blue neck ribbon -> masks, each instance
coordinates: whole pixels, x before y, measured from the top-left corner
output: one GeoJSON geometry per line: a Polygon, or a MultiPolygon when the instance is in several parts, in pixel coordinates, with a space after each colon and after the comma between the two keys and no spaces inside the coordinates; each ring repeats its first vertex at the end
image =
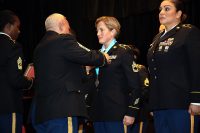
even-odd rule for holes
{"type": "MultiPolygon", "coordinates": [[[[104,45],[101,46],[103,47],[99,50],[102,52],[107,53],[116,43],[117,42],[116,39],[113,39],[107,48],[106,49],[104,45]]],[[[95,67],[96,74],[99,75],[99,67],[97,67],[96,69],[95,67]]]]}

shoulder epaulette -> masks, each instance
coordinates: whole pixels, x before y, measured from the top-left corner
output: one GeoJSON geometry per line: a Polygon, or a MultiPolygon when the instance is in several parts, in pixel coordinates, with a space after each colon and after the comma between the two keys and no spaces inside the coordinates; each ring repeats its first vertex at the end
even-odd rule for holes
{"type": "Polygon", "coordinates": [[[192,28],[192,25],[190,24],[183,24],[182,27],[185,28],[192,28]]]}
{"type": "Polygon", "coordinates": [[[120,47],[124,49],[130,49],[132,48],[128,45],[124,44],[119,44],[119,48],[120,47]]]}
{"type": "Polygon", "coordinates": [[[139,70],[143,68],[144,68],[144,66],[140,64],[137,64],[137,66],[139,70]]]}
{"type": "Polygon", "coordinates": [[[140,64],[136,64],[136,62],[133,67],[132,65],[133,69],[133,70],[137,71],[137,72],[142,69],[146,69],[144,68],[146,67],[140,64]]]}

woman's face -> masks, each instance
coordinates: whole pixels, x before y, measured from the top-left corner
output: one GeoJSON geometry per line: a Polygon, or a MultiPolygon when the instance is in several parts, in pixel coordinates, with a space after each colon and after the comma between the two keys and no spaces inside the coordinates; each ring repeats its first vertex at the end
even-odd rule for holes
{"type": "Polygon", "coordinates": [[[100,44],[102,44],[106,45],[110,43],[114,37],[114,36],[113,32],[109,29],[107,27],[103,21],[100,21],[97,25],[96,27],[97,31],[97,36],[100,44]]]}
{"type": "Polygon", "coordinates": [[[172,27],[178,24],[178,22],[179,24],[181,20],[181,16],[182,12],[181,11],[177,11],[175,6],[174,3],[173,4],[170,0],[166,0],[164,1],[160,4],[160,8],[159,19],[160,23],[166,26],[167,27],[172,27]]]}

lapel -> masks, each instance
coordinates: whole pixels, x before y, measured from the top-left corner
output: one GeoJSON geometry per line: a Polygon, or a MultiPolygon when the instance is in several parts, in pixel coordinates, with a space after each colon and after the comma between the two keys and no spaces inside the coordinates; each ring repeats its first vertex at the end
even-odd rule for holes
{"type": "Polygon", "coordinates": [[[113,45],[111,49],[107,52],[109,55],[112,55],[112,52],[116,50],[119,44],[116,42],[115,45],[113,45]]]}
{"type": "MultiPolygon", "coordinates": [[[[107,53],[108,54],[111,56],[115,50],[119,47],[119,43],[116,42],[115,45],[113,45],[107,53]]],[[[99,73],[98,75],[99,77],[102,73],[102,69],[106,67],[101,67],[99,69],[99,73]]]]}
{"type": "Polygon", "coordinates": [[[152,44],[151,50],[154,51],[155,51],[158,46],[159,46],[160,42],[164,41],[169,38],[175,34],[176,34],[177,31],[181,28],[181,24],[178,25],[169,31],[163,36],[161,35],[165,32],[164,31],[158,34],[155,38],[153,43],[152,44]]]}
{"type": "Polygon", "coordinates": [[[175,34],[176,34],[176,32],[180,29],[180,25],[179,25],[175,27],[171,30],[167,32],[164,36],[160,38],[160,42],[161,42],[167,39],[168,38],[169,38],[175,34]]]}
{"type": "Polygon", "coordinates": [[[151,45],[150,51],[152,51],[152,52],[150,52],[151,55],[154,53],[155,50],[160,42],[160,38],[164,32],[164,31],[160,33],[158,33],[154,39],[153,43],[151,45]],[[151,54],[152,53],[152,54],[151,54]]]}

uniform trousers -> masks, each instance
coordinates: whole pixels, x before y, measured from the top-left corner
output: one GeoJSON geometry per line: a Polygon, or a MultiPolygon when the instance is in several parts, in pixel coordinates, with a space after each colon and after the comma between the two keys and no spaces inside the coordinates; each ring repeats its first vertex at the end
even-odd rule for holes
{"type": "Polygon", "coordinates": [[[32,124],[37,133],[78,133],[78,118],[76,117],[66,117],[49,120],[38,124],[36,124],[35,116],[35,112],[36,106],[35,108],[35,103],[33,100],[31,110],[31,118],[32,124]]]}
{"type": "Polygon", "coordinates": [[[9,114],[0,115],[0,133],[22,133],[23,119],[22,114],[18,113],[7,113],[9,114]]]}
{"type": "Polygon", "coordinates": [[[78,133],[78,124],[77,117],[67,117],[65,118],[55,119],[47,121],[44,122],[40,124],[34,125],[34,129],[35,129],[37,133],[78,133]]]}
{"type": "Polygon", "coordinates": [[[123,122],[117,121],[112,122],[114,121],[110,122],[94,122],[94,127],[95,133],[130,133],[130,128],[128,125],[128,127],[123,124],[123,122]]]}
{"type": "Polygon", "coordinates": [[[147,130],[148,122],[137,122],[139,123],[134,123],[130,128],[130,133],[141,133],[139,132],[143,133],[147,133],[147,130]]]}
{"type": "Polygon", "coordinates": [[[189,115],[188,110],[176,109],[169,109],[165,110],[158,110],[153,112],[154,124],[156,133],[190,133],[190,113],[189,115]]]}

